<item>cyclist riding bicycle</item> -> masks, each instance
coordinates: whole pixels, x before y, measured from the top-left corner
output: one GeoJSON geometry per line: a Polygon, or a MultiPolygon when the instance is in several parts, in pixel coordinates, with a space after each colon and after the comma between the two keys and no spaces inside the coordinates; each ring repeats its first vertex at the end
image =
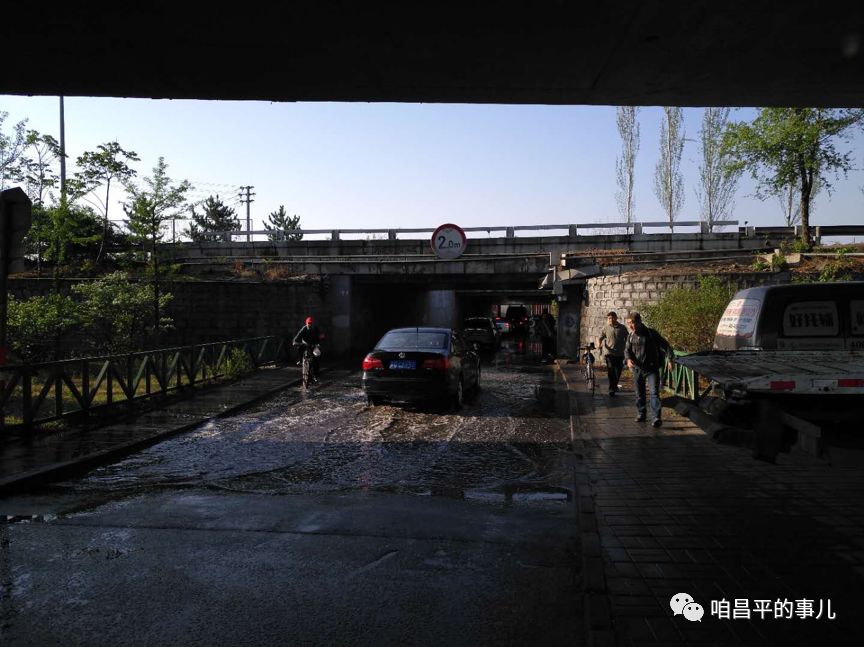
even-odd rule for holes
{"type": "Polygon", "coordinates": [[[319,345],[324,336],[314,322],[314,318],[310,316],[305,319],[305,325],[298,331],[293,340],[293,346],[302,348],[298,365],[302,363],[304,356],[308,356],[311,361],[312,373],[314,382],[318,382],[319,366],[318,357],[313,352],[315,348],[319,345]]]}

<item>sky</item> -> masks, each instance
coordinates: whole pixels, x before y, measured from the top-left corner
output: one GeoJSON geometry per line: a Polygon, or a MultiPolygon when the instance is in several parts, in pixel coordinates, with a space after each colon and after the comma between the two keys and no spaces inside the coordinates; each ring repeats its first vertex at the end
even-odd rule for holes
{"type": "MultiPolygon", "coordinates": [[[[300,226],[306,229],[435,227],[446,222],[468,227],[621,222],[616,203],[615,162],[621,148],[613,107],[583,106],[351,103],[287,103],[66,97],[65,102],[66,137],[70,175],[77,155],[113,140],[142,158],[135,166],[139,179],[149,175],[159,156],[165,157],[170,178],[189,180],[196,189],[189,197],[199,201],[214,193],[236,208],[245,225],[246,206],[238,204],[238,186],[253,185],[252,228],[260,230],[269,213],[284,205],[287,213],[300,215],[300,226]]],[[[864,134],[859,132],[851,143],[855,169],[836,181],[833,193],[817,196],[811,224],[864,224],[864,134]]],[[[654,168],[657,162],[662,107],[640,109],[641,146],[635,164],[635,220],[660,222],[666,218],[653,190],[654,168]]],[[[59,138],[59,98],[0,96],[0,111],[9,112],[4,128],[8,135],[12,124],[28,118],[28,127],[59,138]]],[[[699,205],[695,195],[698,178],[701,108],[684,108],[686,142],[681,165],[686,201],[678,220],[699,220],[699,205]]],[[[753,196],[755,185],[746,175],[739,184],[732,219],[752,225],[781,225],[783,216],[777,199],[760,201],[753,196]]],[[[732,120],[750,120],[757,114],[752,108],[733,111],[732,120]]],[[[118,204],[111,204],[111,219],[124,217],[118,204]]]]}

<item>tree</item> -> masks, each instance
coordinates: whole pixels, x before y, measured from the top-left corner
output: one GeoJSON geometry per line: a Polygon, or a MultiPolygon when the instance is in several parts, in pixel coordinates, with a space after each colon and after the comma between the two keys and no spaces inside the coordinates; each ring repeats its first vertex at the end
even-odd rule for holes
{"type": "Polygon", "coordinates": [[[300,222],[300,216],[295,214],[294,216],[288,216],[283,204],[278,209],[268,215],[269,223],[265,222],[264,226],[268,231],[273,233],[268,234],[268,239],[272,241],[286,240],[295,241],[302,240],[303,233],[285,233],[299,228],[300,222]]]}
{"type": "Polygon", "coordinates": [[[709,107],[704,109],[700,138],[702,150],[702,162],[699,169],[700,183],[696,190],[696,195],[701,207],[701,219],[708,224],[708,231],[713,231],[714,222],[730,217],[737,184],[741,174],[740,170],[733,172],[726,172],[727,156],[722,146],[722,138],[729,117],[730,109],[709,107]]]}
{"type": "Polygon", "coordinates": [[[638,152],[640,141],[640,132],[637,117],[639,108],[631,106],[618,106],[616,113],[616,119],[618,131],[622,141],[622,148],[621,155],[616,160],[616,170],[618,189],[616,193],[616,200],[619,212],[628,224],[633,222],[634,200],[634,175],[635,159],[638,152]]]}
{"type": "Polygon", "coordinates": [[[25,128],[27,120],[23,120],[14,125],[11,136],[7,136],[4,131],[3,125],[9,113],[5,111],[0,111],[0,189],[5,189],[6,180],[12,171],[17,161],[22,154],[26,145],[26,135],[25,128]]]}
{"type": "Polygon", "coordinates": [[[223,203],[217,194],[214,198],[211,194],[201,205],[204,212],[198,214],[193,206],[191,213],[192,222],[185,233],[196,243],[210,238],[207,234],[214,232],[228,232],[240,230],[240,222],[235,209],[223,203]]]}
{"type": "MultiPolygon", "coordinates": [[[[784,186],[776,196],[779,202],[784,218],[785,225],[791,227],[800,224],[801,209],[800,200],[798,199],[798,186],[795,184],[789,184],[784,186]]],[[[818,175],[815,175],[810,197],[810,215],[813,216],[814,206],[813,201],[821,188],[821,183],[818,175]]]]}
{"type": "Polygon", "coordinates": [[[9,172],[18,181],[24,183],[26,192],[34,205],[43,205],[46,195],[46,191],[56,186],[59,178],[53,167],[62,154],[59,143],[52,135],[44,135],[34,130],[27,130],[25,136],[24,149],[18,160],[17,166],[9,172]]]}
{"type": "Polygon", "coordinates": [[[72,298],[55,293],[44,296],[36,296],[20,301],[10,295],[8,302],[8,333],[10,345],[14,351],[30,362],[50,361],[59,359],[59,350],[62,339],[67,335],[80,327],[81,320],[78,305],[72,298]]]}
{"type": "Polygon", "coordinates": [[[683,110],[679,107],[664,107],[664,120],[661,125],[660,142],[660,156],[655,169],[655,180],[654,184],[655,194],[664,209],[670,226],[670,230],[674,231],[674,223],[684,203],[683,177],[680,171],[680,164],[684,143],[683,110]]]}
{"type": "Polygon", "coordinates": [[[31,230],[32,235],[45,243],[43,257],[54,264],[55,278],[58,274],[59,268],[72,260],[90,256],[99,238],[101,228],[96,215],[90,207],[76,205],[62,196],[60,201],[52,206],[34,210],[34,220],[31,230]]]}
{"type": "MultiPolygon", "coordinates": [[[[97,353],[119,354],[140,350],[145,333],[156,325],[164,328],[171,324],[171,320],[163,317],[159,322],[151,322],[153,295],[153,285],[131,281],[125,272],[114,272],[91,282],[81,283],[72,287],[72,291],[81,297],[79,316],[87,331],[87,337],[97,353]]],[[[172,298],[171,294],[162,294],[160,298],[160,307],[163,311],[172,298]]]]}
{"type": "Polygon", "coordinates": [[[133,241],[142,244],[148,255],[148,269],[153,287],[153,302],[155,327],[157,334],[162,324],[160,290],[159,244],[165,235],[166,223],[186,208],[186,195],[192,188],[190,183],[185,180],[175,185],[167,174],[167,165],[161,156],[150,177],[144,179],[144,186],[140,187],[129,181],[125,187],[132,199],[123,206],[129,220],[128,224],[133,241]]]}
{"type": "Polygon", "coordinates": [[[838,150],[838,143],[848,141],[854,128],[860,126],[864,117],[864,109],[788,108],[762,108],[752,123],[735,123],[728,125],[722,141],[730,160],[726,167],[730,173],[747,169],[758,183],[756,196],[761,198],[780,195],[787,186],[796,186],[798,191],[802,241],[810,244],[810,210],[815,188],[819,182],[830,192],[832,187],[831,180],[841,173],[845,176],[852,165],[851,153],[838,150]]]}
{"type": "Polygon", "coordinates": [[[128,162],[141,161],[135,151],[125,151],[117,141],[99,145],[96,151],[87,151],[77,158],[76,163],[80,170],[75,174],[75,179],[83,192],[96,194],[96,190],[104,185],[105,189],[104,202],[98,197],[96,204],[103,215],[103,229],[101,242],[96,258],[97,263],[101,259],[108,236],[110,224],[109,217],[109,200],[112,181],[116,180],[121,183],[127,183],[136,175],[136,171],[129,166],[128,162]]]}

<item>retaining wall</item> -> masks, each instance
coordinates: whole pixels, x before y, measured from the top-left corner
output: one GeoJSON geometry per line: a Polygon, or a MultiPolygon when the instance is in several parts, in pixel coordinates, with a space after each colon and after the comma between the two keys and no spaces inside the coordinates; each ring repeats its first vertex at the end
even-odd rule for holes
{"type": "MultiPolygon", "coordinates": [[[[606,322],[606,316],[609,311],[615,311],[621,324],[631,312],[637,312],[646,305],[658,302],[664,293],[676,288],[696,288],[704,273],[659,272],[627,272],[620,275],[595,277],[587,281],[583,295],[580,322],[580,337],[583,344],[597,338],[606,322]]],[[[786,272],[773,273],[757,272],[739,272],[733,273],[711,274],[726,283],[733,285],[737,289],[769,284],[790,283],[790,274],[786,272]]]]}

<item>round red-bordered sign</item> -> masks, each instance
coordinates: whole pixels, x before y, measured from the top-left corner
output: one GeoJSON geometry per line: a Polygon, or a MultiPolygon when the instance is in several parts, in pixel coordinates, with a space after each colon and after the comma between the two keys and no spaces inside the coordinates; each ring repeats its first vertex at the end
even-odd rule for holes
{"type": "Polygon", "coordinates": [[[438,258],[447,259],[453,259],[457,258],[464,253],[467,247],[467,238],[462,228],[454,224],[443,224],[436,229],[433,234],[430,243],[434,253],[438,258]]]}

